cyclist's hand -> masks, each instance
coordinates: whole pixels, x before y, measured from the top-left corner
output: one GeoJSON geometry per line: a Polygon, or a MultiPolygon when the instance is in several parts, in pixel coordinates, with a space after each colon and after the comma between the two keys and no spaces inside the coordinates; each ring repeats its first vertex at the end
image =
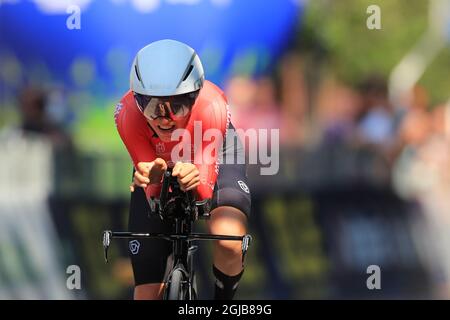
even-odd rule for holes
{"type": "Polygon", "coordinates": [[[167,169],[167,164],[162,158],[158,158],[151,162],[139,162],[137,165],[136,170],[134,174],[133,183],[130,187],[130,191],[134,192],[135,187],[141,187],[145,189],[149,184],[161,183],[162,178],[163,174],[167,169]]]}
{"type": "Polygon", "coordinates": [[[182,191],[188,191],[197,188],[200,183],[200,177],[199,171],[195,165],[191,163],[187,163],[177,162],[174,167],[172,171],[172,176],[176,176],[179,184],[182,191]]]}

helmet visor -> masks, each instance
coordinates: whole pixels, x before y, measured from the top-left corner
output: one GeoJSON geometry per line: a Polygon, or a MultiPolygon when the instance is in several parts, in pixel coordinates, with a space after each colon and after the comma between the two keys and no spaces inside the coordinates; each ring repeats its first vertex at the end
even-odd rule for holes
{"type": "Polygon", "coordinates": [[[189,115],[198,95],[198,91],[181,95],[163,97],[151,96],[134,93],[134,96],[137,104],[142,113],[149,119],[154,120],[160,117],[166,118],[170,118],[175,120],[183,118],[189,115]]]}

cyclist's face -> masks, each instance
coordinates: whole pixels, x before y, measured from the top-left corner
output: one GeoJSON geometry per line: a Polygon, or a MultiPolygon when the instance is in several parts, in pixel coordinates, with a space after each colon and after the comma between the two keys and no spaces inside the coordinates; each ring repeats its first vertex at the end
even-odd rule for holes
{"type": "Polygon", "coordinates": [[[171,141],[171,136],[173,132],[177,129],[182,129],[186,127],[189,117],[182,118],[177,120],[166,117],[159,117],[155,119],[147,119],[147,121],[158,136],[162,141],[167,142],[171,141]]]}
{"type": "Polygon", "coordinates": [[[156,97],[141,95],[136,93],[134,94],[136,102],[141,111],[146,117],[148,122],[160,138],[164,141],[170,141],[171,135],[175,129],[185,128],[189,119],[192,108],[198,95],[198,92],[189,93],[189,94],[167,97],[156,97]]]}

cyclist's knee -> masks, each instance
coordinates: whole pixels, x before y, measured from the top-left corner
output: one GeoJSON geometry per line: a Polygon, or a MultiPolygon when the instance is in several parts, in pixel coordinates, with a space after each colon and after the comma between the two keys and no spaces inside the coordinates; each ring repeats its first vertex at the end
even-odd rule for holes
{"type": "Polygon", "coordinates": [[[134,294],[134,299],[137,300],[158,300],[162,299],[164,284],[162,283],[152,283],[150,284],[146,284],[138,285],[135,287],[134,294]]]}
{"type": "Polygon", "coordinates": [[[239,232],[242,230],[246,230],[247,217],[241,210],[231,206],[221,206],[216,208],[211,211],[211,218],[208,223],[212,232],[216,231],[212,229],[223,229],[227,228],[230,229],[230,232],[239,232]]]}
{"type": "Polygon", "coordinates": [[[238,241],[234,241],[218,240],[216,244],[216,250],[218,250],[218,254],[219,254],[231,260],[233,259],[240,258],[241,254],[242,254],[241,243],[238,241]]]}
{"type": "MultiPolygon", "coordinates": [[[[209,222],[209,229],[212,234],[236,235],[240,236],[246,233],[246,217],[244,213],[238,209],[231,207],[222,206],[215,209],[211,212],[211,218],[209,222]]],[[[240,257],[241,253],[241,241],[219,240],[215,244],[215,248],[218,252],[217,253],[230,259],[240,257]]]]}

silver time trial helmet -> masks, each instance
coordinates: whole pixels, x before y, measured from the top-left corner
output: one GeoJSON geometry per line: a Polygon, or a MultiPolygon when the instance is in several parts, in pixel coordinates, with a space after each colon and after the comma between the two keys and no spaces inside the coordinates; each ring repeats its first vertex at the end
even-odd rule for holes
{"type": "Polygon", "coordinates": [[[151,43],[138,51],[132,65],[130,76],[130,89],[137,94],[149,96],[171,96],[184,94],[194,92],[202,88],[204,81],[204,71],[200,60],[195,50],[183,43],[175,40],[166,39],[151,43]]]}

